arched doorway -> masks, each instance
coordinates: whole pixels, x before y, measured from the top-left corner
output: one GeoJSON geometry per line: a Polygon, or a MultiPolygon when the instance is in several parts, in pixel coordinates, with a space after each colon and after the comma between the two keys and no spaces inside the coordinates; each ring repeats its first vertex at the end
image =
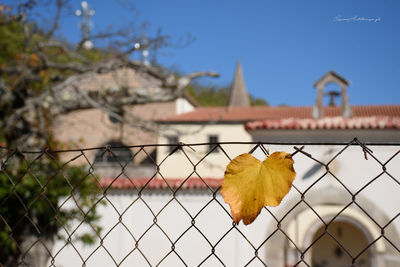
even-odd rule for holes
{"type": "MultiPolygon", "coordinates": [[[[364,208],[364,212],[356,208],[349,207],[343,210],[343,207],[348,204],[346,198],[347,192],[342,189],[331,186],[327,186],[320,189],[307,193],[307,202],[309,205],[300,206],[295,210],[289,210],[299,202],[297,198],[290,199],[276,212],[275,216],[279,218],[286,217],[280,225],[282,230],[286,234],[274,234],[264,246],[265,252],[265,258],[264,262],[269,263],[268,266],[293,266],[301,260],[300,255],[302,251],[306,251],[304,258],[305,264],[301,263],[296,266],[312,266],[312,248],[308,249],[311,245],[317,231],[321,229],[324,225],[320,219],[321,217],[326,224],[335,216],[334,222],[346,222],[355,227],[358,232],[361,232],[371,246],[368,250],[372,262],[365,266],[377,267],[388,266],[400,266],[400,259],[398,250],[386,242],[384,238],[378,238],[381,234],[381,230],[366,214],[372,214],[377,221],[390,221],[390,219],[384,211],[379,207],[379,203],[373,202],[363,196],[357,197],[357,202],[364,208]],[[313,206],[313,211],[308,207],[313,206]],[[315,211],[319,216],[315,216],[315,211]]],[[[400,238],[395,224],[391,223],[385,229],[385,237],[390,237],[392,244],[400,244],[400,238]]],[[[268,223],[267,233],[273,233],[277,228],[277,223],[275,219],[268,223]]],[[[349,263],[343,266],[350,266],[349,263]]],[[[333,234],[330,230],[330,226],[328,230],[333,234]]]]}
{"type": "MultiPolygon", "coordinates": [[[[352,262],[352,257],[354,258],[368,246],[369,242],[366,236],[360,229],[349,222],[343,221],[336,221],[329,224],[328,231],[331,235],[326,232],[324,226],[319,228],[315,233],[313,237],[313,243],[317,238],[318,240],[313,244],[311,252],[312,252],[311,261],[313,267],[340,267],[351,266],[352,262]],[[338,244],[340,243],[347,251],[347,252],[338,244]]],[[[355,262],[356,266],[363,267],[372,267],[371,249],[368,249],[359,256],[355,262]]]]}

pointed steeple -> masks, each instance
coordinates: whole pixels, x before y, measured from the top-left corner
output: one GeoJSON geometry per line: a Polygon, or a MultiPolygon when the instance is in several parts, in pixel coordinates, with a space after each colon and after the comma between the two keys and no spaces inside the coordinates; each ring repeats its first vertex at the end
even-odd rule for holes
{"type": "Polygon", "coordinates": [[[242,107],[246,107],[250,106],[250,98],[247,91],[244,80],[243,75],[242,67],[240,62],[237,63],[237,64],[235,73],[232,86],[230,90],[230,93],[228,103],[228,107],[235,107],[239,106],[242,107]]]}

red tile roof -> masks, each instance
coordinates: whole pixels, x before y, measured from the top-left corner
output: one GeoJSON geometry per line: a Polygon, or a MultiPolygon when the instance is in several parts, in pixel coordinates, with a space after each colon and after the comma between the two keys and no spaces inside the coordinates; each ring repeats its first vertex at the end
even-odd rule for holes
{"type": "MultiPolygon", "coordinates": [[[[172,123],[183,122],[181,123],[194,122],[208,122],[212,121],[229,122],[245,122],[263,120],[274,120],[288,118],[292,118],[303,119],[307,118],[312,119],[312,107],[271,107],[258,106],[254,107],[222,107],[198,108],[194,111],[178,115],[160,121],[158,122],[172,123]]],[[[374,106],[352,106],[353,117],[389,116],[390,117],[400,117],[400,105],[379,105],[374,106]]],[[[341,115],[341,107],[324,107],[323,113],[325,117],[337,117],[341,115]]]]}
{"type": "Polygon", "coordinates": [[[319,129],[400,129],[400,117],[378,116],[372,116],[370,117],[353,117],[349,118],[337,117],[327,117],[320,119],[300,118],[288,118],[272,120],[264,120],[248,122],[244,125],[247,130],[265,129],[292,129],[297,130],[312,129],[310,130],[319,129]]]}
{"type": "Polygon", "coordinates": [[[205,189],[209,188],[215,189],[222,185],[222,178],[202,178],[192,177],[187,180],[179,178],[180,179],[169,178],[165,179],[159,178],[134,178],[136,179],[120,178],[117,179],[113,178],[101,178],[101,184],[105,189],[109,186],[113,189],[132,189],[136,188],[140,189],[144,187],[148,189],[168,189],[170,186],[173,190],[179,187],[182,189],[205,189]]]}

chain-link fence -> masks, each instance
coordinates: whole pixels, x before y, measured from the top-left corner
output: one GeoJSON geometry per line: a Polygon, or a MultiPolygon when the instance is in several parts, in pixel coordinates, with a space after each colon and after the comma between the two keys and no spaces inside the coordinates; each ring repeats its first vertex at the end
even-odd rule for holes
{"type": "Polygon", "coordinates": [[[9,266],[317,266],[400,266],[400,154],[400,144],[364,144],[355,139],[346,144],[316,143],[312,144],[286,143],[263,144],[259,143],[235,143],[156,145],[96,148],[58,151],[23,151],[1,148],[0,193],[0,265],[9,266]],[[292,154],[297,175],[291,190],[278,207],[265,207],[257,219],[248,226],[233,223],[229,208],[219,193],[226,165],[239,153],[249,152],[261,160],[270,152],[282,150],[292,154]]]}

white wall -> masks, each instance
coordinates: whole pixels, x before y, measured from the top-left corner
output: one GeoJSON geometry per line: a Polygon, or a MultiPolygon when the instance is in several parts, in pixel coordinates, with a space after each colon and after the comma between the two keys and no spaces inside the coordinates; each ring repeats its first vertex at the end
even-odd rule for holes
{"type": "MultiPolygon", "coordinates": [[[[179,135],[179,141],[186,144],[207,143],[209,135],[219,135],[219,142],[239,141],[243,142],[247,142],[251,141],[251,136],[245,130],[242,124],[214,124],[209,125],[193,124],[176,124],[174,125],[168,125],[164,126],[164,130],[158,141],[159,144],[168,144],[168,135],[179,135]]],[[[183,149],[194,165],[201,161],[201,163],[196,167],[197,172],[192,176],[196,177],[199,175],[205,178],[223,178],[225,167],[230,161],[221,150],[209,154],[204,160],[203,157],[209,152],[209,148],[206,144],[200,146],[192,146],[192,148],[186,147],[183,149]]],[[[160,164],[160,172],[166,178],[185,178],[193,172],[193,166],[183,152],[179,151],[169,156],[169,148],[165,146],[160,146],[157,150],[157,163],[160,164]]],[[[221,145],[224,151],[232,158],[242,153],[248,152],[251,146],[235,145],[221,145]]]]}
{"type": "Polygon", "coordinates": [[[180,114],[193,111],[195,108],[189,101],[184,98],[178,98],[176,101],[176,113],[177,115],[180,114]]]}
{"type": "MultiPolygon", "coordinates": [[[[272,236],[266,244],[262,244],[276,229],[277,221],[264,209],[252,225],[245,226],[241,223],[237,228],[232,228],[232,222],[228,214],[229,208],[218,193],[215,201],[211,191],[179,191],[174,200],[171,191],[152,191],[147,189],[139,199],[136,191],[115,191],[106,196],[112,204],[99,208],[103,228],[102,235],[105,239],[102,248],[98,239],[94,246],[82,246],[79,242],[73,243],[85,261],[93,252],[85,266],[111,266],[115,265],[105,249],[113,256],[118,265],[135,247],[135,239],[138,240],[138,247],[147,258],[151,265],[155,265],[171,251],[172,242],[176,244],[174,249],[188,266],[196,266],[210,255],[212,246],[215,246],[215,254],[228,266],[243,266],[254,257],[257,247],[259,257],[274,266],[282,266],[284,245],[279,240],[286,240],[285,236],[279,231],[272,236]],[[210,245],[196,228],[200,230],[209,241],[210,245]],[[158,225],[153,225],[156,216],[158,225]],[[254,248],[247,242],[246,238],[253,244],[254,248]],[[122,213],[120,224],[118,215],[122,213]]],[[[385,173],[356,196],[357,203],[362,207],[382,226],[399,213],[400,185],[385,173]]],[[[332,173],[354,194],[383,171],[382,167],[369,155],[367,161],[360,147],[351,147],[346,150],[330,165],[332,173]]],[[[333,204],[336,212],[351,202],[351,196],[333,176],[328,174],[305,193],[305,200],[325,217],[327,221],[335,215],[329,213],[333,204]],[[321,211],[321,204],[332,204],[326,209],[321,211]]],[[[296,205],[302,199],[300,194],[293,188],[278,208],[268,208],[278,219],[283,218],[288,210],[296,206],[290,213],[282,222],[282,227],[301,250],[306,248],[305,240],[309,234],[309,227],[305,228],[300,220],[304,210],[310,210],[305,204],[296,205]],[[293,230],[292,221],[297,218],[297,230],[293,230]]],[[[324,169],[318,170],[313,177],[304,180],[303,175],[316,163],[304,155],[298,154],[294,157],[297,176],[294,182],[295,187],[303,192],[320,177],[324,174],[324,169]]],[[[56,257],[55,266],[82,266],[82,260],[71,245],[67,245],[56,257]]],[[[379,229],[375,223],[353,203],[342,215],[351,217],[367,229],[379,229]]],[[[336,147],[329,155],[330,147],[324,146],[306,146],[305,151],[325,163],[343,147],[336,147]]],[[[370,147],[375,157],[384,163],[400,148],[396,147],[370,147]]],[[[149,265],[139,251],[135,249],[120,266],[145,266],[149,265]]],[[[385,230],[388,238],[399,248],[400,220],[395,220],[385,230]]],[[[387,170],[398,182],[400,175],[400,158],[396,157],[385,166],[387,170]]],[[[184,266],[173,251],[159,266],[184,266]]],[[[177,157],[174,160],[175,169],[193,170],[192,164],[177,157]]],[[[381,256],[387,254],[388,250],[393,249],[388,243],[381,240],[373,246],[380,246],[379,251],[381,256]]],[[[238,145],[233,148],[226,147],[233,155],[249,151],[249,145],[238,145]]],[[[296,151],[290,146],[266,146],[272,152],[282,150],[292,153],[296,151]]],[[[211,256],[202,266],[216,266],[220,265],[215,257],[211,256]]],[[[323,225],[315,214],[308,212],[308,222],[313,219],[318,226],[323,225]]],[[[372,240],[379,237],[380,231],[370,230],[372,240]]],[[[53,251],[55,253],[64,245],[66,241],[59,241],[53,251]]],[[[252,266],[263,266],[257,258],[252,266]]],[[[204,150],[204,146],[193,148],[200,153],[204,150]]],[[[214,162],[222,161],[222,153],[219,159],[212,158],[214,162]]],[[[77,233],[83,233],[85,227],[80,227],[77,233]]],[[[261,160],[264,156],[258,151],[257,155],[261,160]]],[[[172,169],[175,176],[179,171],[172,169]]],[[[222,175],[219,171],[212,176],[222,175]]],[[[398,260],[395,256],[387,259],[398,260]]]]}
{"type": "MultiPolygon", "coordinates": [[[[142,266],[157,265],[171,250],[172,243],[176,244],[174,250],[180,256],[187,266],[197,266],[211,254],[212,246],[215,246],[215,253],[226,266],[244,266],[254,255],[254,250],[236,228],[233,228],[231,219],[221,207],[219,203],[228,209],[219,195],[216,200],[209,203],[212,198],[212,193],[203,191],[203,194],[178,194],[176,198],[187,210],[187,212],[180,206],[176,200],[171,200],[171,195],[167,193],[144,194],[142,198],[153,209],[154,215],[141,200],[136,201],[122,216],[121,224],[118,224],[119,216],[111,205],[100,208],[100,212],[103,216],[101,222],[103,227],[102,236],[105,236],[102,248],[98,239],[94,246],[82,246],[78,241],[73,244],[82,256],[80,257],[71,244],[64,247],[65,241],[59,241],[53,250],[55,253],[62,248],[54,263],[55,266],[82,266],[82,257],[88,266],[105,267],[118,265],[133,250],[134,250],[119,266],[142,266]],[[134,251],[135,243],[138,239],[138,248],[134,251]],[[155,215],[157,219],[157,225],[153,225],[155,215]],[[106,249],[114,257],[115,263],[111,258],[106,249]],[[131,234],[126,230],[122,223],[128,228],[131,234]],[[165,236],[161,229],[167,233],[169,237],[165,236]],[[145,260],[143,255],[147,258],[149,263],[145,260]],[[166,209],[161,210],[166,205],[166,209]],[[206,209],[201,209],[206,205],[206,209]],[[142,256],[138,249],[142,252],[142,256]]],[[[265,218],[261,218],[254,224],[246,228],[242,224],[237,227],[256,246],[260,245],[265,237],[265,218]]],[[[137,196],[125,192],[108,195],[110,200],[118,211],[122,214],[126,208],[134,202],[137,196]]],[[[159,266],[185,266],[173,251],[159,266]]],[[[211,256],[202,266],[217,266],[221,265],[215,256],[211,256]]],[[[256,259],[254,266],[262,266],[256,259]]],[[[266,252],[260,251],[261,256],[266,252]]]]}
{"type": "MultiPolygon", "coordinates": [[[[299,153],[294,158],[295,162],[294,167],[297,173],[294,185],[300,192],[305,192],[304,200],[319,213],[327,224],[337,213],[341,212],[336,221],[348,218],[368,232],[370,243],[381,236],[380,227],[383,227],[400,212],[398,204],[400,200],[400,157],[396,157],[386,165],[386,169],[394,178],[383,172],[382,165],[378,163],[376,159],[384,163],[388,160],[398,151],[399,147],[387,146],[370,146],[374,157],[367,155],[368,160],[366,160],[362,149],[356,145],[346,149],[333,161],[328,165],[332,174],[326,174],[325,167],[318,169],[313,176],[307,179],[303,179],[304,175],[317,163],[305,155],[299,153]],[[360,207],[353,203],[351,193],[355,195],[355,201],[360,207]],[[352,204],[343,211],[342,210],[347,204],[352,204]],[[375,222],[368,217],[374,218],[375,222]],[[368,215],[363,210],[367,211],[368,215]]],[[[289,210],[295,207],[289,214],[282,223],[282,228],[286,230],[288,234],[300,249],[306,249],[311,243],[312,231],[324,226],[320,219],[309,207],[306,203],[301,201],[301,194],[293,187],[274,214],[279,218],[283,218],[289,210]],[[304,211],[308,211],[306,221],[302,219],[301,215],[304,211]],[[311,220],[313,224],[306,224],[311,220]],[[295,219],[296,223],[292,224],[295,219]]],[[[332,151],[332,146],[305,146],[305,152],[324,163],[328,163],[344,146],[335,146],[332,151]]],[[[400,262],[400,257],[387,242],[381,239],[373,245],[373,249],[382,253],[373,257],[385,255],[392,260],[394,265],[377,265],[378,261],[386,262],[378,259],[373,266],[398,266],[400,262]]],[[[387,238],[399,247],[400,220],[395,220],[385,229],[387,238]]],[[[275,246],[281,247],[279,256],[273,248],[268,247],[267,251],[273,251],[269,256],[273,257],[275,253],[281,260],[284,256],[282,248],[286,242],[286,238],[282,237],[280,242],[275,241],[275,246]]],[[[284,150],[290,153],[295,151],[292,146],[269,146],[271,152],[284,150]]],[[[272,266],[283,265],[283,261],[274,259],[272,266]]],[[[311,252],[306,255],[307,261],[311,260],[311,252]]],[[[276,225],[271,224],[271,229],[276,229],[276,225]]]]}

